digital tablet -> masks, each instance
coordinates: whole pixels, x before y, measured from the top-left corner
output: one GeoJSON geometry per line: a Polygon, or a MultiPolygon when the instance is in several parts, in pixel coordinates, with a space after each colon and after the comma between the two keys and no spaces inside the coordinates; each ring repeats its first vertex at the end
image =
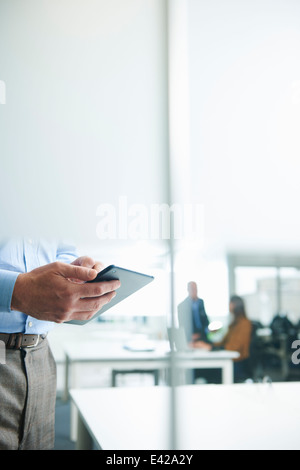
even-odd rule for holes
{"type": "Polygon", "coordinates": [[[120,280],[121,286],[116,291],[116,295],[109,303],[104,305],[90,320],[72,320],[65,323],[69,323],[81,325],[85,324],[94,319],[142,288],[154,280],[153,276],[148,275],[133,271],[116,266],[111,265],[99,272],[94,280],[86,282],[90,283],[115,280],[120,280]]]}

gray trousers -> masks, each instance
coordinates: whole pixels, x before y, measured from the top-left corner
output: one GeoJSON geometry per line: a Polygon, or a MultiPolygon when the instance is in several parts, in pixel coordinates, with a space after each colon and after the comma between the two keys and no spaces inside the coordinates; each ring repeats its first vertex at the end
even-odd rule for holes
{"type": "Polygon", "coordinates": [[[47,341],[45,338],[37,347],[18,350],[6,350],[5,364],[0,364],[0,450],[51,450],[54,446],[54,435],[56,388],[56,365],[47,341]]]}

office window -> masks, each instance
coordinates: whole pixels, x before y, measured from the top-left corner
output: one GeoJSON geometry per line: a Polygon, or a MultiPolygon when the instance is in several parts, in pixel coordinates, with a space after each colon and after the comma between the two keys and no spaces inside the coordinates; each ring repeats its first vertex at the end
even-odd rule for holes
{"type": "Polygon", "coordinates": [[[236,293],[245,299],[248,314],[250,319],[260,321],[262,324],[269,325],[278,308],[277,301],[277,269],[274,267],[235,267],[236,287],[236,293]]]}
{"type": "Polygon", "coordinates": [[[251,319],[259,321],[264,325],[270,325],[275,315],[287,315],[292,322],[296,324],[300,321],[300,280],[299,269],[294,267],[262,266],[239,266],[234,269],[236,293],[244,298],[246,302],[248,314],[251,319]]]}

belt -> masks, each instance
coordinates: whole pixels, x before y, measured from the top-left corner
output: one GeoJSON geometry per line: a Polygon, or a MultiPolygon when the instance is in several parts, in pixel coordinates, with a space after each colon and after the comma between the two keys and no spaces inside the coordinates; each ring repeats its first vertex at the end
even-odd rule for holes
{"type": "Polygon", "coordinates": [[[7,349],[16,349],[14,350],[25,348],[32,348],[37,346],[41,340],[45,339],[47,335],[32,334],[14,333],[8,334],[4,333],[0,333],[0,341],[4,342],[7,349]]]}

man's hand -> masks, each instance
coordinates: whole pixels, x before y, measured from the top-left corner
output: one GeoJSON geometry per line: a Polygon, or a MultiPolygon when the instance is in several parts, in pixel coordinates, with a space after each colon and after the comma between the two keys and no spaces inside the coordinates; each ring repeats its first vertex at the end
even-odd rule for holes
{"type": "Polygon", "coordinates": [[[212,346],[209,344],[203,341],[196,341],[190,344],[193,348],[197,348],[209,351],[212,349],[212,346]]]}
{"type": "MultiPolygon", "coordinates": [[[[103,263],[94,260],[90,257],[86,256],[83,256],[78,258],[71,263],[72,265],[81,266],[94,269],[99,273],[100,271],[104,269],[104,267],[103,263]]],[[[85,281],[80,280],[76,279],[70,279],[74,282],[80,283],[84,283],[85,281]]]]}
{"type": "Polygon", "coordinates": [[[18,276],[14,288],[11,305],[11,310],[17,310],[36,318],[40,320],[51,321],[58,323],[74,320],[88,320],[115,296],[115,291],[120,285],[120,281],[113,281],[97,283],[85,283],[94,279],[102,268],[102,263],[95,263],[91,258],[85,257],[80,257],[71,264],[56,262],[37,268],[27,273],[23,273],[18,276]]]}

